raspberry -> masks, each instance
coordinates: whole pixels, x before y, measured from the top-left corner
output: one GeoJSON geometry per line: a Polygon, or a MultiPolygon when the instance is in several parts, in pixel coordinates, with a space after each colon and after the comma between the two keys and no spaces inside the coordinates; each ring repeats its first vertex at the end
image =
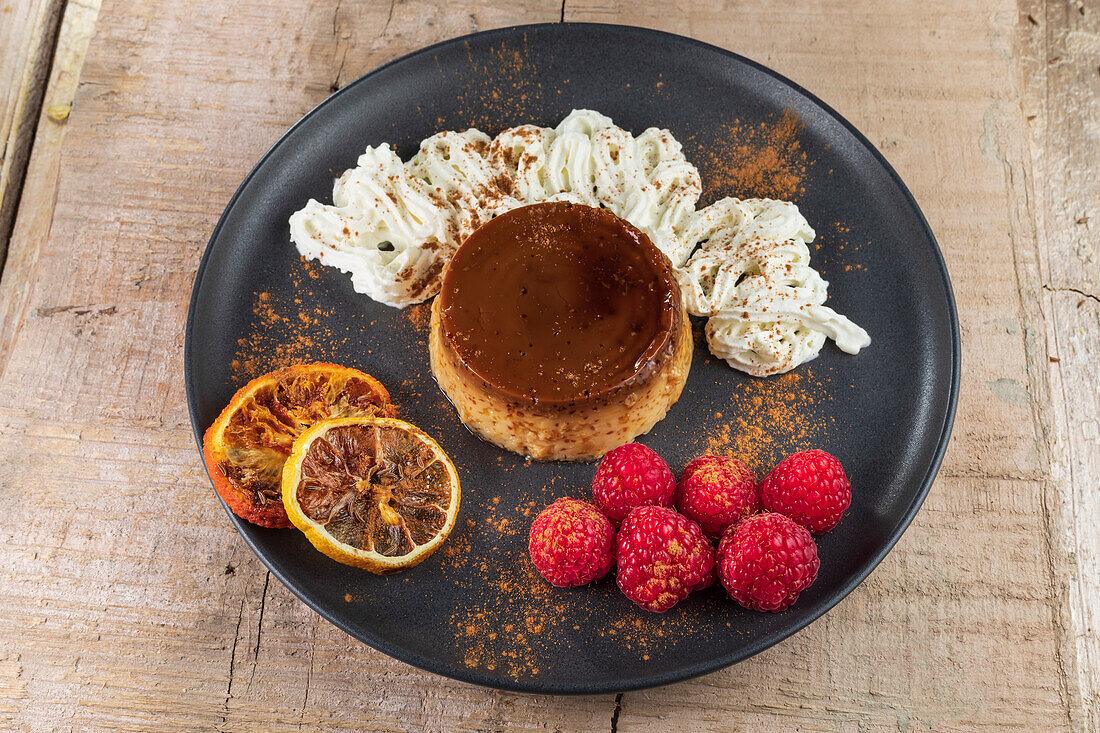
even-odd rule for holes
{"type": "Polygon", "coordinates": [[[721,457],[711,454],[705,454],[690,461],[685,467],[681,475],[681,482],[691,476],[694,472],[703,467],[721,462],[721,457]]]}
{"type": "Polygon", "coordinates": [[[666,507],[645,506],[634,509],[624,521],[617,538],[618,567],[617,583],[624,594],[641,607],[654,612],[665,612],[688,596],[692,591],[707,587],[714,582],[714,550],[696,523],[666,507]]]}
{"type": "Polygon", "coordinates": [[[764,513],[749,517],[727,530],[718,548],[718,573],[723,585],[731,597],[744,607],[755,610],[776,612],[784,610],[796,601],[800,593],[812,584],[816,578],[820,564],[815,543],[807,530],[787,517],[774,513],[764,513]]]}
{"type": "Polygon", "coordinates": [[[851,503],[851,486],[839,461],[823,450],[811,450],[793,454],[782,460],[760,483],[761,500],[765,509],[783,514],[809,530],[812,534],[820,534],[834,528],[851,503]]]}
{"type": "Polygon", "coordinates": [[[716,538],[721,536],[727,528],[759,509],[759,494],[754,473],[737,459],[710,455],[704,455],[690,462],[685,468],[679,484],[677,507],[682,514],[698,523],[706,534],[716,538]]]}
{"type": "Polygon", "coordinates": [[[599,463],[593,482],[594,504],[616,525],[626,517],[632,509],[645,505],[672,506],[676,488],[675,480],[668,464],[649,448],[636,442],[616,447],[608,452],[599,463]]]}
{"type": "Polygon", "coordinates": [[[532,561],[539,573],[552,584],[559,587],[573,587],[587,584],[606,575],[614,562],[614,531],[608,519],[589,503],[568,498],[559,498],[537,516],[532,525],[529,537],[529,550],[532,561]]]}

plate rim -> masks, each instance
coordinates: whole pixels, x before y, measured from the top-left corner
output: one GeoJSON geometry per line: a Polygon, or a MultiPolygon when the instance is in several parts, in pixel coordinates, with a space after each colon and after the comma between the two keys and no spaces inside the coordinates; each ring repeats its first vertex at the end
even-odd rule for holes
{"type": "Polygon", "coordinates": [[[803,97],[843,127],[876,160],[896,186],[932,245],[932,253],[944,287],[950,332],[951,377],[945,414],[933,456],[908,507],[883,545],[846,582],[834,590],[801,621],[739,648],[736,652],[655,675],[636,676],[623,684],[542,684],[537,680],[489,677],[478,670],[443,663],[408,650],[351,625],[301,593],[295,584],[273,565],[244,529],[246,522],[233,514],[218,494],[214,492],[242,539],[272,574],[301,601],[327,621],[355,639],[399,661],[448,678],[508,692],[563,695],[612,694],[672,684],[730,667],[778,644],[815,622],[851,594],[882,562],[910,526],[932,487],[948,448],[956,414],[961,378],[961,336],[957,308],[950,276],[937,238],[912,193],[881,151],[847,119],[814,94],[787,77],[747,57],[705,41],[657,29],[610,23],[582,22],[545,22],[506,26],[448,38],[397,57],[370,70],[322,100],[282,133],[250,170],[227,203],[206,244],[193,281],[184,334],[184,384],[189,417],[203,466],[209,476],[201,450],[205,428],[199,425],[193,370],[193,332],[199,293],[208,262],[231,210],[268,159],[304,124],[348,90],[363,83],[396,64],[430,54],[443,47],[479,39],[510,36],[527,30],[592,29],[643,36],[691,45],[710,52],[716,52],[767,75],[803,97]]]}

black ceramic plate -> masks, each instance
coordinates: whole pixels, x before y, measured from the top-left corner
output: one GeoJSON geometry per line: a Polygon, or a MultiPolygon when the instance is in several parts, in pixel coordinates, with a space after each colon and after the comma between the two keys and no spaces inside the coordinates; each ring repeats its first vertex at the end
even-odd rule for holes
{"type": "Polygon", "coordinates": [[[232,518],[245,540],[281,582],[336,626],[389,655],[434,672],[480,684],[520,691],[567,693],[612,692],[670,683],[727,666],[775,644],[822,615],[864,579],[897,541],[926,496],[947,444],[959,380],[959,331],[947,272],[930,229],[906,187],[873,146],[845,120],[800,87],[753,62],[693,40],[652,31],[604,25],[554,24],[491,31],[435,45],[379,68],[330,97],[291,129],[248,175],[216,227],[197,274],[186,335],[187,396],[197,440],[245,378],[293,360],[325,359],[365,369],[388,386],[404,417],[434,434],[461,471],[463,498],[458,524],[447,544],[428,561],[398,576],[380,577],[335,563],[312,549],[299,531],[262,529],[232,518]],[[790,195],[818,231],[813,262],[831,284],[829,304],[869,330],[873,344],[856,357],[828,345],[817,360],[784,377],[754,381],[710,357],[698,333],[695,360],[685,393],[666,418],[641,440],[667,459],[675,471],[710,447],[742,454],[761,477],[787,451],[821,446],[840,458],[854,486],[853,507],[836,530],[819,538],[821,575],[788,612],[770,615],[742,610],[715,586],[661,616],[637,609],[618,592],[612,576],[587,589],[553,590],[533,574],[526,556],[526,532],[535,511],[562,495],[589,497],[592,464],[532,464],[482,442],[464,429],[432,380],[427,362],[423,308],[403,313],[356,294],[340,272],[302,263],[289,240],[287,217],[310,197],[329,201],[333,177],[354,164],[363,147],[388,142],[407,160],[422,139],[440,130],[477,126],[491,135],[520,122],[553,126],[574,107],[596,108],[636,134],[653,125],[670,129],[702,172],[705,204],[723,196],[790,195]]]}

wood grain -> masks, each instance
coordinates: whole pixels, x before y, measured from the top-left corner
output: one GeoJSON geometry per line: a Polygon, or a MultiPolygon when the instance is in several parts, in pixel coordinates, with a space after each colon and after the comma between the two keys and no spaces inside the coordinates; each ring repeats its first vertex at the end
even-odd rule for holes
{"type": "Polygon", "coordinates": [[[29,155],[49,68],[52,50],[63,0],[1,0],[0,5],[0,265],[2,265],[29,155]]]}
{"type": "MultiPolygon", "coordinates": [[[[52,220],[59,173],[61,151],[68,119],[58,122],[41,115],[35,135],[36,144],[23,180],[22,193],[24,203],[13,223],[5,272],[17,274],[4,279],[0,292],[0,364],[7,358],[19,319],[18,308],[25,304],[25,296],[31,280],[24,275],[36,260],[41,243],[48,238],[52,220]]],[[[92,36],[101,0],[69,0],[65,9],[42,105],[44,109],[59,105],[70,105],[75,95],[85,55],[92,36]]]]}
{"type": "Polygon", "coordinates": [[[1100,562],[1100,494],[1095,490],[1100,483],[1100,318],[1100,185],[1096,175],[1100,161],[1100,2],[1043,2],[1032,0],[1021,4],[1021,56],[1024,85],[1024,109],[1031,136],[1037,245],[1034,266],[1040,273],[1041,291],[1036,295],[1042,318],[1035,326],[1046,336],[1049,354],[1038,354],[1037,365],[1051,397],[1044,425],[1049,434],[1052,485],[1061,498],[1063,509],[1057,529],[1060,548],[1069,558],[1067,628],[1076,646],[1078,679],[1090,729],[1100,728],[1100,578],[1093,570],[1100,562]]]}
{"type": "MultiPolygon", "coordinates": [[[[1035,82],[1019,66],[1029,42],[1026,14],[1008,0],[784,4],[747,0],[732,10],[701,2],[667,5],[569,0],[565,19],[622,22],[681,32],[755,58],[811,89],[867,133],[909,184],[939,239],[956,287],[963,333],[964,380],[954,438],[939,479],[913,526],[872,577],[817,624],[741,665],[680,685],[640,693],[571,699],[503,694],[425,674],[354,642],[297,601],[250,553],[217,508],[191,438],[182,385],[182,335],[190,286],[208,234],[242,177],[283,130],[326,95],[374,66],[433,41],[494,26],[560,19],[560,2],[360,3],[320,0],[303,3],[131,0],[69,2],[57,57],[69,54],[69,76],[51,79],[46,99],[74,101],[67,127],[40,126],[0,294],[0,722],[15,729],[180,729],[561,730],[898,729],[1088,729],[1097,659],[1081,635],[1093,589],[1067,553],[1088,540],[1089,516],[1074,508],[1096,452],[1096,390],[1084,392],[1097,361],[1095,303],[1077,307],[1063,280],[1044,280],[1071,245],[1047,245],[1066,231],[1038,215],[1041,163],[1033,163],[1021,101],[1032,98],[1035,82]],[[1093,433],[1069,413],[1091,409],[1093,433]],[[93,19],[95,35],[80,66],[93,19]]],[[[1066,165],[1090,159],[1063,140],[1066,165]]],[[[1060,195],[1081,196],[1078,179],[1067,178],[1060,195]]]]}

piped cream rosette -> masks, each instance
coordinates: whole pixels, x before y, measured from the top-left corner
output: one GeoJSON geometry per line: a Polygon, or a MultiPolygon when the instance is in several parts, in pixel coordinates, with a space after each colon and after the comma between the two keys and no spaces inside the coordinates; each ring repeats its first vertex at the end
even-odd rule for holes
{"type": "Polygon", "coordinates": [[[816,234],[794,204],[775,200],[726,198],[696,213],[685,235],[696,250],[678,274],[687,309],[694,315],[710,317],[705,330],[710,351],[733,367],[758,377],[785,372],[817,356],[827,337],[832,338],[843,351],[854,354],[871,342],[868,333],[851,321],[824,305],[828,285],[811,266],[808,245],[816,234]]]}
{"type": "Polygon", "coordinates": [[[684,157],[680,145],[668,131],[652,128],[636,138],[596,111],[575,110],[554,129],[525,125],[506,130],[494,139],[477,130],[439,133],[423,141],[417,154],[405,165],[386,145],[367,149],[356,167],[337,179],[332,206],[312,200],[291,217],[291,237],[302,255],[351,274],[354,289],[390,306],[402,307],[425,300],[437,292],[443,264],[460,242],[483,223],[505,211],[532,203],[563,200],[593,206],[604,206],[644,231],[678,265],[686,256],[679,234],[693,210],[701,190],[698,173],[684,157]]]}
{"type": "Polygon", "coordinates": [[[576,109],[554,129],[522,124],[491,138],[479,131],[441,132],[423,141],[417,154],[406,165],[385,145],[367,149],[357,164],[335,182],[332,206],[311,200],[290,219],[291,237],[302,255],[351,274],[353,288],[385,304],[401,308],[427,299],[438,291],[445,263],[464,238],[498,214],[531,203],[562,200],[606,208],[645,232],[676,268],[690,313],[709,317],[706,334],[711,351],[735,368],[757,376],[781,373],[817,356],[827,336],[851,354],[870,343],[865,331],[825,306],[827,284],[810,266],[808,244],[815,234],[794,204],[760,199],[725,199],[696,212],[701,186],[698,171],[684,157],[680,143],[666,130],[651,128],[636,137],[596,111],[576,109]]]}
{"type": "Polygon", "coordinates": [[[290,217],[291,237],[302,256],[350,274],[354,290],[388,305],[402,307],[425,300],[438,292],[441,272],[457,244],[450,212],[437,193],[410,172],[387,144],[365,150],[356,168],[348,170],[335,181],[332,206],[312,200],[290,217]]]}

